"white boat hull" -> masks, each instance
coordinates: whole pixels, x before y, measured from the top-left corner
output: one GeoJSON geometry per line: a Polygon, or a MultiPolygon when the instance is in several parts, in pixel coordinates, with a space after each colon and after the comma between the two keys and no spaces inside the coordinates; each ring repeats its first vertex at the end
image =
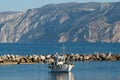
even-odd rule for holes
{"type": "Polygon", "coordinates": [[[50,69],[51,71],[58,72],[56,71],[61,72],[67,72],[71,71],[71,70],[74,65],[69,64],[65,64],[64,67],[51,68],[50,69]]]}

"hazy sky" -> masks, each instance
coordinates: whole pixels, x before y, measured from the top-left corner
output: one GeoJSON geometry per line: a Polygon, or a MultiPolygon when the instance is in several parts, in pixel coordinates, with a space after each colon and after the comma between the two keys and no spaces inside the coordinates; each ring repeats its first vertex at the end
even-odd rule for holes
{"type": "Polygon", "coordinates": [[[55,3],[53,4],[68,2],[77,2],[81,3],[88,2],[119,2],[120,0],[0,0],[0,12],[7,11],[22,11],[33,8],[38,8],[47,4],[50,4],[55,3]]]}

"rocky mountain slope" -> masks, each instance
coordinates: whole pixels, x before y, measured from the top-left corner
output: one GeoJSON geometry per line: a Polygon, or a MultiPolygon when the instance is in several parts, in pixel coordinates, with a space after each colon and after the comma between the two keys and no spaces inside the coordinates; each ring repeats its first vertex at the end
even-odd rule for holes
{"type": "Polygon", "coordinates": [[[120,42],[120,2],[110,3],[101,3],[92,2],[88,3],[71,3],[53,4],[47,5],[40,8],[32,9],[30,9],[25,12],[6,12],[0,13],[0,42],[62,42],[63,40],[61,34],[64,34],[64,41],[69,42],[115,42],[120,42]]]}

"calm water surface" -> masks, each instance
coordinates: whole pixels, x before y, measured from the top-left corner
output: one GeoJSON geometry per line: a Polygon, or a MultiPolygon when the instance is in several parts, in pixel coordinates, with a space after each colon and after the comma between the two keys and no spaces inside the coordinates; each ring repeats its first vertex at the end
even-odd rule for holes
{"type": "MultiPolygon", "coordinates": [[[[115,61],[113,62],[76,62],[74,67],[71,72],[67,73],[53,73],[49,72],[48,67],[48,65],[44,64],[38,64],[20,65],[10,65],[0,66],[0,80],[120,80],[120,61],[115,61]]],[[[9,54],[27,55],[36,54],[53,54],[57,52],[61,53],[60,48],[62,45],[63,44],[53,43],[43,43],[33,44],[29,43],[23,44],[18,43],[20,44],[15,43],[17,44],[0,44],[0,55],[9,54]]],[[[120,43],[109,43],[111,44],[105,43],[75,43],[77,44],[71,43],[67,43],[66,45],[65,43],[66,49],[66,53],[85,53],[104,52],[106,53],[111,52],[115,54],[118,53],[120,54],[120,43]]]]}
{"type": "Polygon", "coordinates": [[[49,71],[47,67],[49,66],[46,64],[37,64],[21,65],[10,65],[0,66],[0,80],[120,80],[120,62],[118,61],[114,61],[116,62],[76,62],[74,67],[71,72],[67,73],[60,73],[56,72],[54,73],[49,71]]]}
{"type": "MultiPolygon", "coordinates": [[[[57,52],[60,53],[61,51],[60,52],[60,47],[63,45],[59,43],[33,43],[35,44],[31,43],[24,43],[26,44],[20,43],[13,43],[15,44],[9,43],[5,43],[7,44],[3,43],[3,45],[1,42],[0,45],[0,55],[9,54],[17,54],[22,55],[37,54],[53,54],[57,52]]],[[[109,52],[116,53],[120,53],[120,43],[67,43],[65,44],[66,50],[65,49],[66,53],[88,53],[101,52],[99,53],[103,52],[107,53],[109,52]]]]}

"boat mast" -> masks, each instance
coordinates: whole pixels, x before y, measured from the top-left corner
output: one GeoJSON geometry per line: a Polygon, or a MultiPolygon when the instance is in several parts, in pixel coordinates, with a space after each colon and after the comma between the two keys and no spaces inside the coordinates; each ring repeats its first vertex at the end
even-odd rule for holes
{"type": "Polygon", "coordinates": [[[63,33],[62,36],[62,47],[61,48],[62,52],[60,53],[65,54],[65,47],[64,43],[65,41],[65,37],[63,33]]]}

